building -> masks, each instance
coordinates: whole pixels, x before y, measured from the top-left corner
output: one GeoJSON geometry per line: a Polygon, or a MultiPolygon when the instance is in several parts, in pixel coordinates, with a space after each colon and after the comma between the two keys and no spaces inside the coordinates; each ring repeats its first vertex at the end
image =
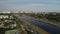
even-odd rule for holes
{"type": "Polygon", "coordinates": [[[11,15],[6,15],[8,14],[4,15],[0,15],[0,28],[12,28],[16,27],[16,21],[15,21],[13,16],[11,15]]]}

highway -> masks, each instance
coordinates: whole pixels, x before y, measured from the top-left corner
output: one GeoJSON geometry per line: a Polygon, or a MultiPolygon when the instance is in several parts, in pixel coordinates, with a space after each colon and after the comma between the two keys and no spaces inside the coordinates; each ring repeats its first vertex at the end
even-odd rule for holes
{"type": "Polygon", "coordinates": [[[41,28],[51,34],[60,34],[60,28],[53,25],[51,25],[41,22],[35,21],[37,20],[31,20],[33,19],[28,17],[22,16],[20,16],[20,17],[29,22],[33,24],[33,25],[37,25],[36,26],[41,28]]]}

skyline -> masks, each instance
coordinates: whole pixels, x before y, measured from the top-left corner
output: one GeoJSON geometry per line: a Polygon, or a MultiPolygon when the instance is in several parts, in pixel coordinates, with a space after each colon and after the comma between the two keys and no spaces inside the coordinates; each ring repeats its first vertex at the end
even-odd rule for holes
{"type": "Polygon", "coordinates": [[[45,12],[60,12],[60,0],[0,0],[0,11],[23,11],[28,12],[29,11],[33,11],[38,12],[36,11],[40,12],[38,11],[45,12]]]}

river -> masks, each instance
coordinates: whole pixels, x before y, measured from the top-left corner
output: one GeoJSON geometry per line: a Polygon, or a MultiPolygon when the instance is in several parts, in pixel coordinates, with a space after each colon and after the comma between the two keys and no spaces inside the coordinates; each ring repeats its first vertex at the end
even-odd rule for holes
{"type": "Polygon", "coordinates": [[[35,21],[37,20],[32,20],[31,18],[23,16],[20,17],[27,21],[33,24],[34,25],[38,26],[39,27],[48,32],[52,34],[60,34],[60,28],[53,25],[48,24],[41,22],[35,21]]]}

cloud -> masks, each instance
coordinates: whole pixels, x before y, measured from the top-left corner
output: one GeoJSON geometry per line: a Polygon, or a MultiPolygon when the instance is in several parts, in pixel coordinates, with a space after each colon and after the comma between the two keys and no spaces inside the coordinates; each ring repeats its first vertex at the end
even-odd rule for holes
{"type": "Polygon", "coordinates": [[[6,9],[7,11],[9,7],[9,9],[15,9],[24,8],[28,8],[35,9],[33,8],[39,9],[37,8],[41,9],[45,9],[43,8],[47,9],[48,8],[50,10],[59,10],[60,8],[60,0],[0,0],[0,11],[1,9],[4,10],[6,9]]]}

